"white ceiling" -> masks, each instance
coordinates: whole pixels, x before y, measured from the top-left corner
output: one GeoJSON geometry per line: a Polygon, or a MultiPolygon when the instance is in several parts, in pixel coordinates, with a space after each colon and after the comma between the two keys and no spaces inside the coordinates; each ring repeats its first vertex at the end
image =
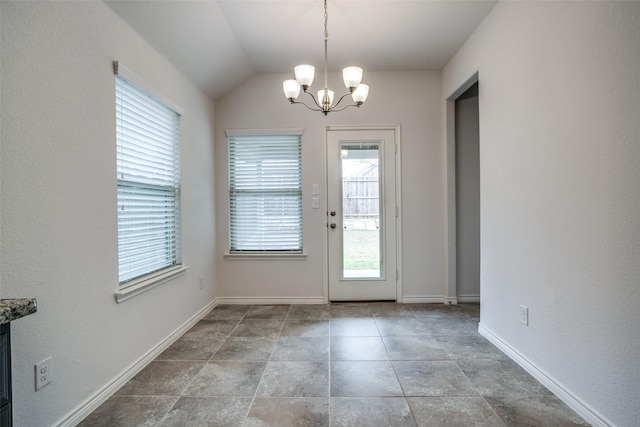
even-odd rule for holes
{"type": "MultiPolygon", "coordinates": [[[[144,38],[214,100],[223,95],[255,73],[293,73],[293,66],[308,62],[321,70],[323,63],[324,13],[322,0],[204,0],[196,1],[174,0],[111,1],[105,0],[106,4],[126,21],[144,38]]],[[[328,0],[329,71],[339,70],[348,65],[359,65],[366,71],[440,70],[481,22],[497,1],[421,0],[328,0]]]]}

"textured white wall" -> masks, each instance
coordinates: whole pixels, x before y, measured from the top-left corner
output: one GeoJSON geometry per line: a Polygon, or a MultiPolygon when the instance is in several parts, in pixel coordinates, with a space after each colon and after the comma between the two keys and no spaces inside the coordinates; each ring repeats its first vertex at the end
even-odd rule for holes
{"type": "Polygon", "coordinates": [[[640,2],[500,2],[443,71],[443,96],[444,100],[475,72],[479,72],[481,187],[481,324],[576,397],[597,416],[619,426],[636,426],[640,417],[640,371],[637,358],[640,353],[640,288],[637,281],[640,274],[640,122],[638,112],[640,101],[640,2]],[[530,307],[530,324],[527,328],[519,323],[519,303],[530,307]]]}
{"type": "Polygon", "coordinates": [[[188,320],[215,298],[214,273],[215,246],[213,185],[213,104],[101,2],[0,2],[1,23],[1,222],[1,263],[2,297],[37,297],[38,312],[12,323],[14,418],[16,426],[48,426],[58,422],[188,320]],[[182,123],[183,225],[183,259],[190,268],[183,276],[119,305],[113,300],[118,280],[117,269],[114,79],[111,60],[119,60],[185,110],[182,123]],[[52,383],[35,393],[33,364],[52,355],[52,383]],[[198,277],[204,278],[205,290],[199,290],[198,277]]]}
{"type": "MultiPolygon", "coordinates": [[[[264,297],[275,298],[298,297],[323,297],[322,237],[326,230],[326,208],[311,209],[311,184],[323,182],[323,125],[400,125],[402,140],[403,265],[403,295],[409,296],[442,298],[445,293],[444,265],[443,196],[441,129],[442,114],[439,107],[440,72],[373,73],[365,71],[364,79],[371,87],[369,98],[364,106],[359,109],[353,108],[326,116],[297,105],[290,105],[282,92],[282,81],[293,76],[279,74],[255,76],[216,103],[217,214],[218,250],[217,267],[221,297],[264,297]],[[228,250],[227,177],[227,143],[224,130],[244,128],[303,128],[303,194],[304,248],[309,257],[303,261],[230,261],[223,259],[222,254],[228,250]]],[[[344,88],[340,75],[332,74],[328,85],[338,92],[344,88]]],[[[314,87],[323,85],[320,75],[314,87]]]]}

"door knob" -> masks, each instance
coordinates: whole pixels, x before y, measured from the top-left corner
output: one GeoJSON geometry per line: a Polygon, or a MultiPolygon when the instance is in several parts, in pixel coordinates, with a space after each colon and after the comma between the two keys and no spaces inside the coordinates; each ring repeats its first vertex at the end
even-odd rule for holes
{"type": "Polygon", "coordinates": [[[335,216],[336,215],[336,211],[334,210],[333,209],[330,213],[331,216],[335,216]]]}
{"type": "Polygon", "coordinates": [[[331,223],[330,226],[331,229],[335,229],[336,227],[336,223],[331,223]]]}

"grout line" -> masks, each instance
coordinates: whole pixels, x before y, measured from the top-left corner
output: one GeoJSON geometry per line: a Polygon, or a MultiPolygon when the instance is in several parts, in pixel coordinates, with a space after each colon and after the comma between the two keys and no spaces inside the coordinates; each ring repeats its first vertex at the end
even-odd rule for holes
{"type": "Polygon", "coordinates": [[[180,399],[182,397],[178,396],[172,396],[176,398],[175,400],[165,413],[163,415],[160,419],[156,425],[161,425],[167,417],[171,411],[175,406],[180,399]]]}
{"type": "MultiPolygon", "coordinates": [[[[277,335],[273,343],[269,357],[265,364],[261,377],[256,386],[254,394],[248,407],[247,412],[244,418],[242,425],[245,425],[254,403],[257,396],[257,393],[264,378],[265,374],[270,362],[272,361],[272,357],[280,337],[285,325],[288,318],[289,312],[291,309],[291,305],[289,305],[289,308],[286,313],[279,330],[277,335]]],[[[255,336],[251,338],[256,338],[255,336]]]]}
{"type": "Polygon", "coordinates": [[[506,422],[497,412],[494,408],[486,399],[484,395],[481,395],[482,400],[488,405],[491,410],[497,417],[502,423],[505,427],[507,426],[506,422]]]}
{"type": "MultiPolygon", "coordinates": [[[[205,397],[203,396],[185,396],[185,394],[189,388],[200,374],[204,368],[213,358],[217,352],[222,346],[227,341],[246,315],[246,313],[239,319],[209,319],[215,321],[233,321],[237,320],[237,324],[235,326],[227,335],[212,353],[209,359],[205,360],[203,365],[189,383],[184,389],[180,395],[178,395],[175,401],[168,410],[161,418],[157,425],[160,425],[164,422],[171,411],[182,397],[205,397]]],[[[200,342],[208,338],[199,339],[196,341],[200,342]]],[[[186,360],[188,361],[195,362],[194,360],[186,360]]],[[[159,360],[157,358],[153,360],[159,360]]],[[[202,362],[203,360],[197,360],[202,362]]]]}

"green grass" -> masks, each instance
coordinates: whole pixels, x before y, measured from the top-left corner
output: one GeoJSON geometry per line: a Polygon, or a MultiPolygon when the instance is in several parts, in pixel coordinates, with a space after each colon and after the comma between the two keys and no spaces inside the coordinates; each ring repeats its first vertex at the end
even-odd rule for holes
{"type": "Polygon", "coordinates": [[[344,230],[343,236],[344,242],[344,270],[374,270],[380,268],[379,234],[378,230],[344,230]]]}

